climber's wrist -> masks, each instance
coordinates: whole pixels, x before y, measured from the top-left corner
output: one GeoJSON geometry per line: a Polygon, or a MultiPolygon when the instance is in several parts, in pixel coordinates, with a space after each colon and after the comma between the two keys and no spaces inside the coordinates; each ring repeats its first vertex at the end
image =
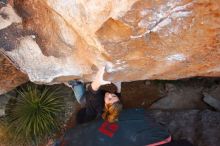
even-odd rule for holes
{"type": "Polygon", "coordinates": [[[93,81],[91,84],[92,90],[96,91],[100,88],[101,84],[97,81],[93,81]]]}

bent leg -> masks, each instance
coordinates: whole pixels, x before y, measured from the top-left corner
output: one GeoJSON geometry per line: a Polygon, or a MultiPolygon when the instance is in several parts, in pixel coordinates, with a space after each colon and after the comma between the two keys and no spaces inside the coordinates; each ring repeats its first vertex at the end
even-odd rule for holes
{"type": "Polygon", "coordinates": [[[86,90],[84,84],[81,82],[75,81],[77,82],[72,81],[68,83],[72,86],[72,87],[75,97],[79,104],[84,105],[85,105],[86,101],[85,97],[83,95],[85,94],[86,90]]]}

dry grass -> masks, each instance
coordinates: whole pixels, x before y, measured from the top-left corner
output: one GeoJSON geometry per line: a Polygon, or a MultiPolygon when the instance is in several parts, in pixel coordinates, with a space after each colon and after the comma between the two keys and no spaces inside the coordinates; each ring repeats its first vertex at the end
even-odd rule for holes
{"type": "Polygon", "coordinates": [[[4,121],[0,119],[0,146],[13,146],[13,142],[12,144],[11,140],[13,137],[10,132],[9,129],[4,121]]]}

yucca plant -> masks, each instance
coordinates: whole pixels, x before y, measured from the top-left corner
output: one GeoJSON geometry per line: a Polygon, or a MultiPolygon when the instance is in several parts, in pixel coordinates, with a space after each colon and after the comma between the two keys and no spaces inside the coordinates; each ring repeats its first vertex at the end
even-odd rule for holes
{"type": "Polygon", "coordinates": [[[9,105],[7,111],[7,118],[11,129],[14,129],[14,132],[17,138],[23,137],[27,143],[31,143],[37,145],[50,136],[57,130],[58,130],[60,126],[58,118],[59,113],[63,112],[64,102],[63,95],[60,88],[42,87],[35,85],[28,85],[18,90],[18,97],[14,100],[16,100],[13,104],[9,105]]]}

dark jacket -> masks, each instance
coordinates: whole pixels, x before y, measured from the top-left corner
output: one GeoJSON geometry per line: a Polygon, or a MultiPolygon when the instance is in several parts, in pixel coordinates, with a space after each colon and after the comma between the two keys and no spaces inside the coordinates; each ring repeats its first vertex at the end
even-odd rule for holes
{"type": "Polygon", "coordinates": [[[104,106],[104,96],[106,92],[106,91],[99,89],[98,91],[94,91],[91,86],[90,84],[88,88],[88,89],[83,96],[85,96],[82,98],[86,98],[86,103],[85,108],[82,109],[78,112],[77,117],[77,123],[81,124],[82,123],[88,122],[97,118],[98,117],[100,117],[102,115],[104,106]]]}

